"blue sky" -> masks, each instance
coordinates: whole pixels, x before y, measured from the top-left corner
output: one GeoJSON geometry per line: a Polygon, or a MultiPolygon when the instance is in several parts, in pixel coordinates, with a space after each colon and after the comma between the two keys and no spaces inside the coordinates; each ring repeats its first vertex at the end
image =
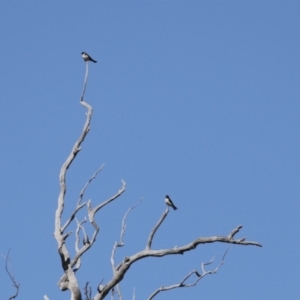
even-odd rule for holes
{"type": "MultiPolygon", "coordinates": [[[[263,243],[263,248],[231,246],[224,265],[217,275],[207,277],[194,288],[177,290],[162,294],[156,299],[298,299],[300,294],[299,277],[299,192],[300,152],[299,53],[300,5],[298,1],[86,1],[19,2],[1,2],[0,16],[1,50],[1,65],[0,138],[2,142],[0,177],[0,253],[5,255],[10,247],[14,274],[21,286],[19,299],[41,299],[45,293],[52,299],[69,299],[69,292],[60,292],[56,284],[62,273],[53,233],[54,217],[59,189],[58,173],[81,130],[85,117],[85,110],[79,103],[85,68],[80,52],[85,51],[99,62],[90,66],[86,99],[94,108],[91,131],[67,176],[66,218],[75,206],[80,190],[97,168],[105,162],[104,170],[88,189],[85,198],[97,204],[116,192],[124,179],[128,185],[125,194],[97,215],[101,230],[95,246],[84,256],[78,276],[82,288],[87,280],[94,286],[103,278],[107,282],[111,276],[109,258],[113,244],[119,237],[122,218],[127,209],[143,197],[143,202],[129,216],[124,247],[117,252],[117,261],[144,248],[149,232],[165,209],[164,195],[169,194],[178,208],[176,212],[171,211],[154,240],[153,247],[157,249],[182,245],[200,236],[226,235],[240,223],[244,226],[239,236],[263,243]]],[[[228,247],[222,244],[204,245],[185,255],[140,261],[131,268],[121,287],[125,298],[130,300],[134,286],[137,299],[146,299],[157,287],[177,283],[189,272],[217,255],[215,267],[228,247]]],[[[2,262],[0,293],[6,300],[14,291],[4,271],[4,259],[2,262]]],[[[73,249],[72,236],[68,246],[73,249]]]]}

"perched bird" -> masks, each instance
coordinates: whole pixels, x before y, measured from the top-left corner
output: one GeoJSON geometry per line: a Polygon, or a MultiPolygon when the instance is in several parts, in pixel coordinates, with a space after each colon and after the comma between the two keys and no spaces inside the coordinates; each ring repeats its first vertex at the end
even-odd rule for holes
{"type": "Polygon", "coordinates": [[[91,61],[95,63],[97,63],[97,61],[96,61],[90,57],[87,53],[83,52],[81,54],[83,59],[85,60],[83,61],[87,61],[85,62],[90,61],[91,61]]]}
{"type": "Polygon", "coordinates": [[[169,206],[173,208],[175,211],[177,208],[173,203],[169,196],[167,194],[165,197],[165,203],[169,206]]]}

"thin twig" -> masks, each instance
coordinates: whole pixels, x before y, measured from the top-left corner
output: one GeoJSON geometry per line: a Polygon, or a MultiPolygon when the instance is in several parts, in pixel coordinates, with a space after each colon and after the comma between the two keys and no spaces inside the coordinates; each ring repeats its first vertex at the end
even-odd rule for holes
{"type": "Polygon", "coordinates": [[[5,269],[11,280],[13,284],[13,285],[16,289],[16,290],[15,294],[11,296],[8,300],[10,300],[14,299],[18,296],[20,285],[16,280],[12,270],[10,272],[9,268],[9,266],[11,270],[12,268],[11,263],[9,257],[9,256],[11,249],[9,249],[7,255],[7,256],[2,255],[5,259],[6,263],[5,264],[5,269]]]}
{"type": "Polygon", "coordinates": [[[86,202],[82,203],[80,205],[78,204],[73,212],[70,217],[62,227],[61,230],[62,233],[64,233],[64,232],[69,225],[74,219],[78,211],[86,205],[86,202]]]}
{"type": "Polygon", "coordinates": [[[161,292],[168,291],[177,288],[184,288],[196,286],[198,282],[202,279],[207,275],[216,274],[220,268],[224,263],[224,260],[226,255],[228,251],[228,248],[223,256],[221,263],[213,270],[209,271],[205,271],[204,266],[209,265],[214,262],[215,256],[208,262],[206,263],[202,263],[201,268],[202,266],[202,274],[201,274],[196,270],[194,270],[189,273],[178,283],[173,285],[167,286],[166,287],[162,286],[153,292],[148,299],[148,300],[152,300],[155,296],[161,292]],[[190,283],[186,283],[186,282],[194,273],[196,276],[196,278],[194,282],[190,283]]]}
{"type": "Polygon", "coordinates": [[[94,217],[98,210],[99,210],[123,194],[125,190],[126,186],[126,185],[125,181],[121,180],[122,184],[122,186],[116,194],[107,200],[93,208],[91,206],[91,200],[89,200],[87,204],[88,208],[88,215],[90,223],[94,226],[94,217]]]}
{"type": "Polygon", "coordinates": [[[92,287],[87,286],[89,285],[89,282],[87,282],[84,288],[84,294],[86,298],[85,300],[92,300],[92,295],[91,297],[92,291],[92,287]]]}
{"type": "Polygon", "coordinates": [[[161,217],[150,233],[150,235],[149,235],[146,247],[147,250],[151,249],[152,241],[155,234],[157,230],[160,226],[168,214],[169,212],[169,207],[167,207],[167,208],[163,213],[161,217]]]}
{"type": "MultiPolygon", "coordinates": [[[[126,221],[127,217],[131,210],[132,210],[137,206],[138,206],[143,199],[140,199],[136,204],[128,209],[124,216],[122,221],[122,225],[120,237],[120,242],[115,242],[115,243],[112,250],[111,259],[111,263],[113,272],[115,275],[115,267],[114,258],[117,246],[118,247],[123,247],[124,245],[124,235],[126,228],[126,221]]],[[[119,284],[116,287],[119,299],[122,300],[122,296],[119,284]]]]}
{"type": "MultiPolygon", "coordinates": [[[[80,229],[83,231],[84,237],[85,239],[85,231],[83,226],[81,225],[86,222],[86,219],[80,222],[76,219],[77,225],[75,237],[75,250],[77,254],[80,250],[79,246],[80,240],[80,235],[79,237],[80,229]]],[[[80,269],[81,265],[81,259],[79,258],[76,263],[73,270],[75,272],[80,269]]]]}
{"type": "Polygon", "coordinates": [[[80,101],[83,101],[83,99],[85,92],[87,83],[88,75],[88,61],[86,61],[86,70],[84,84],[82,93],[80,101]]]}
{"type": "Polygon", "coordinates": [[[99,172],[101,172],[104,166],[104,163],[93,175],[88,181],[83,188],[80,193],[79,198],[77,205],[79,205],[82,200],[83,197],[86,190],[88,186],[92,181],[92,180],[96,178],[99,172]]]}
{"type": "Polygon", "coordinates": [[[120,247],[124,245],[124,243],[123,239],[126,228],[126,221],[127,217],[131,210],[132,210],[140,204],[140,203],[143,199],[142,197],[135,205],[129,208],[124,217],[122,221],[122,228],[120,236],[120,242],[118,243],[118,247],[120,247]]]}
{"type": "Polygon", "coordinates": [[[235,229],[234,228],[228,236],[229,239],[233,239],[234,236],[239,232],[242,227],[242,225],[237,226],[235,229]]]}

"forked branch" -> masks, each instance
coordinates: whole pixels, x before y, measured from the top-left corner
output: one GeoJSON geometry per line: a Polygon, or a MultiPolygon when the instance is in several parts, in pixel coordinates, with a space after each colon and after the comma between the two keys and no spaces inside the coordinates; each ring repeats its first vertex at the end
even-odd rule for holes
{"type": "MultiPolygon", "coordinates": [[[[123,247],[124,245],[124,236],[126,228],[126,221],[127,217],[131,210],[132,210],[137,206],[139,205],[142,200],[141,198],[138,203],[128,209],[124,216],[122,221],[122,225],[120,237],[120,242],[115,242],[115,244],[114,244],[111,256],[111,262],[113,273],[114,275],[115,273],[115,264],[114,260],[115,254],[117,247],[123,247]]],[[[119,285],[116,286],[116,287],[119,299],[120,300],[122,300],[122,296],[119,285]]]]}
{"type": "Polygon", "coordinates": [[[61,168],[59,176],[60,184],[60,191],[58,199],[58,204],[55,215],[55,228],[54,235],[58,245],[58,251],[61,259],[62,267],[64,271],[64,275],[58,283],[61,290],[69,290],[71,293],[71,299],[76,300],[82,300],[81,293],[73,268],[72,268],[77,261],[80,256],[79,254],[72,267],[70,256],[67,248],[65,242],[65,240],[70,234],[64,235],[64,231],[70,223],[74,218],[79,209],[80,209],[85,205],[78,205],[74,212],[64,226],[61,225],[61,219],[64,208],[65,201],[66,187],[66,174],[68,169],[79,152],[81,148],[81,145],[89,132],[93,109],[89,104],[83,101],[87,81],[88,73],[88,63],[86,63],[86,73],[84,83],[84,87],[80,102],[87,110],[87,114],[85,123],[81,134],[75,143],[69,155],[66,160],[63,164],[61,168]]]}
{"type": "Polygon", "coordinates": [[[77,205],[80,205],[81,202],[85,192],[88,186],[97,176],[99,172],[101,172],[104,166],[104,163],[92,176],[88,181],[83,188],[80,193],[79,198],[77,205]]]}
{"type": "Polygon", "coordinates": [[[220,268],[225,262],[224,260],[228,250],[226,250],[225,254],[224,254],[221,262],[214,270],[208,271],[205,270],[204,266],[212,264],[215,258],[213,256],[212,260],[206,263],[202,263],[201,267],[202,269],[202,274],[195,270],[192,271],[183,278],[179,283],[169,286],[164,287],[164,286],[161,287],[152,293],[148,299],[148,300],[152,300],[155,296],[161,292],[168,291],[177,288],[183,288],[196,286],[200,280],[204,278],[207,275],[216,274],[220,268]],[[186,283],[187,280],[194,275],[195,273],[196,279],[191,283],[186,283]]]}
{"type": "Polygon", "coordinates": [[[122,180],[122,186],[116,194],[107,200],[93,208],[92,207],[91,200],[82,203],[83,196],[88,186],[91,182],[103,168],[102,165],[88,181],[83,188],[80,193],[76,208],[67,220],[63,226],[62,223],[62,216],[65,204],[66,184],[66,174],[68,169],[81,149],[81,146],[87,135],[90,129],[90,125],[93,111],[92,107],[88,103],[84,101],[84,97],[88,78],[88,61],[86,61],[86,70],[82,94],[79,102],[87,109],[86,118],[81,135],[79,136],[66,160],[62,165],[59,176],[60,184],[60,191],[58,199],[58,204],[55,215],[55,230],[54,235],[58,245],[58,250],[64,272],[58,283],[59,286],[62,291],[69,290],[71,293],[71,300],[82,300],[81,292],[75,275],[76,271],[81,267],[80,257],[93,245],[96,240],[97,235],[100,229],[94,218],[97,212],[107,204],[118,198],[125,190],[126,183],[122,180]],[[86,220],[79,222],[77,220],[77,227],[75,235],[75,246],[76,254],[72,259],[70,256],[66,244],[66,240],[73,232],[65,232],[67,228],[76,217],[76,214],[85,206],[87,206],[89,221],[95,229],[93,235],[90,240],[86,233],[83,224],[86,220]],[[80,235],[82,231],[83,237],[83,246],[80,245],[80,235]]]}
{"type": "MultiPolygon", "coordinates": [[[[121,263],[116,267],[115,266],[113,277],[103,288],[100,293],[95,295],[94,300],[101,300],[105,298],[107,294],[115,288],[124,277],[127,271],[128,271],[132,264],[141,259],[148,257],[162,257],[168,255],[174,255],[183,254],[188,251],[195,250],[198,246],[202,244],[219,242],[223,243],[243,245],[252,245],[261,247],[262,245],[256,242],[252,241],[248,241],[244,238],[240,239],[234,239],[234,237],[242,227],[241,224],[231,231],[229,235],[225,236],[200,237],[194,240],[188,244],[180,247],[168,248],[170,249],[153,250],[150,248],[152,239],[155,233],[166,217],[168,211],[165,211],[162,216],[152,230],[149,236],[146,247],[145,249],[132,255],[129,257],[125,257],[121,263]]],[[[212,261],[203,265],[203,274],[213,274],[213,271],[204,272],[204,265],[210,264],[212,261]]],[[[224,262],[224,256],[222,262],[219,267],[214,271],[217,272],[219,268],[224,262]]],[[[190,276],[193,274],[198,274],[200,273],[193,272],[190,276]]]]}

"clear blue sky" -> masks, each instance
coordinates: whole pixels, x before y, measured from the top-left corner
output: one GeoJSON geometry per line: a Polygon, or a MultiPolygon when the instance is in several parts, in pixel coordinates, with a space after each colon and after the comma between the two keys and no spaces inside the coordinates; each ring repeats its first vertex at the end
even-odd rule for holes
{"type": "MultiPolygon", "coordinates": [[[[0,136],[1,141],[0,196],[0,253],[4,254],[12,247],[11,257],[16,278],[21,284],[19,299],[41,299],[45,293],[52,299],[69,299],[69,292],[61,293],[56,285],[62,272],[54,238],[54,217],[59,189],[58,173],[81,130],[86,111],[79,103],[85,68],[80,52],[86,51],[99,63],[91,65],[86,99],[94,108],[91,131],[67,177],[66,214],[74,208],[79,192],[87,180],[101,164],[105,162],[105,169],[87,191],[85,200],[91,199],[96,205],[118,190],[123,178],[128,185],[124,196],[100,212],[97,219],[101,227],[97,243],[82,259],[83,266],[78,275],[82,287],[88,280],[95,286],[103,277],[105,282],[111,278],[110,256],[112,245],[119,237],[122,215],[143,196],[143,203],[129,216],[124,248],[118,250],[117,261],[144,248],[149,232],[165,208],[164,195],[169,194],[179,209],[171,212],[157,234],[153,246],[157,249],[182,245],[200,236],[226,235],[240,223],[244,226],[239,236],[262,243],[264,248],[231,246],[224,265],[217,275],[207,277],[195,288],[177,290],[159,295],[158,299],[299,299],[300,231],[299,213],[300,131],[300,70],[299,55],[300,1],[43,1],[7,1],[0,4],[1,67],[0,136]]],[[[130,299],[134,286],[137,299],[146,299],[158,286],[173,284],[216,254],[218,263],[228,246],[224,244],[202,246],[186,255],[141,261],[132,267],[122,286],[125,299],[130,299]]],[[[4,271],[4,259],[0,266],[0,293],[3,300],[14,291],[4,271]]]]}

